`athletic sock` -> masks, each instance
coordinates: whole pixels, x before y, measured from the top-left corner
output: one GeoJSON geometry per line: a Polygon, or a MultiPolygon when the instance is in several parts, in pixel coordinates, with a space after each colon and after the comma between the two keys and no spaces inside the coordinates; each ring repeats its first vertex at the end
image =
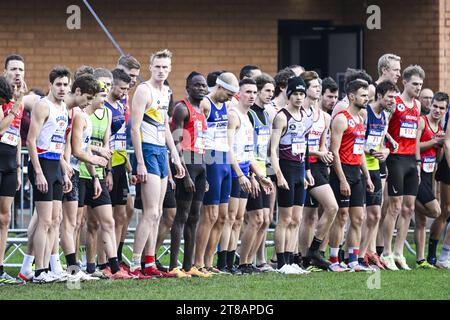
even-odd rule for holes
{"type": "Polygon", "coordinates": [[[124,243],[125,242],[120,242],[117,250],[117,255],[118,261],[122,261],[122,251],[124,243]]]}
{"type": "Polygon", "coordinates": [[[235,255],[235,250],[231,250],[233,251],[227,251],[226,260],[226,265],[230,270],[234,267],[233,266],[235,255]]]}
{"type": "Polygon", "coordinates": [[[142,261],[140,264],[141,266],[141,270],[144,270],[145,268],[145,262],[142,261]]]}
{"type": "Polygon", "coordinates": [[[218,269],[222,269],[226,267],[227,263],[227,251],[223,250],[225,251],[222,251],[218,252],[218,256],[217,265],[218,269]]]}
{"type": "Polygon", "coordinates": [[[32,265],[34,260],[34,256],[24,254],[24,257],[20,272],[21,274],[26,275],[30,274],[32,271],[32,265]]]}
{"type": "Polygon", "coordinates": [[[39,269],[35,271],[35,273],[34,277],[39,277],[41,273],[46,272],[45,269],[39,269]]]}
{"type": "Polygon", "coordinates": [[[338,257],[340,248],[334,248],[330,247],[330,257],[329,259],[332,264],[337,263],[339,263],[339,259],[338,257]]]}
{"type": "Polygon", "coordinates": [[[235,254],[234,263],[235,266],[239,266],[240,264],[240,257],[235,254]]]}
{"type": "Polygon", "coordinates": [[[428,257],[431,258],[436,258],[436,253],[439,240],[431,239],[430,237],[428,247],[428,257]]]}
{"type": "Polygon", "coordinates": [[[0,276],[3,275],[4,271],[4,266],[2,265],[0,265],[0,276]]]}
{"type": "Polygon", "coordinates": [[[384,250],[384,246],[376,246],[376,252],[378,256],[381,256],[384,250]]]}
{"type": "Polygon", "coordinates": [[[301,258],[301,254],[299,253],[295,254],[293,256],[293,263],[297,264],[301,264],[302,259],[301,258]]]}
{"type": "Polygon", "coordinates": [[[310,251],[315,251],[319,250],[321,243],[322,245],[322,240],[318,239],[319,238],[314,237],[310,247],[310,251]]]}
{"type": "Polygon", "coordinates": [[[359,248],[355,247],[350,247],[348,248],[349,256],[349,263],[356,262],[358,262],[359,248]]]}
{"type": "Polygon", "coordinates": [[[447,261],[450,257],[450,244],[446,245],[444,244],[442,248],[441,255],[439,259],[441,261],[447,261]]]}
{"type": "Polygon", "coordinates": [[[358,263],[363,265],[364,263],[364,258],[359,258],[357,259],[358,263]]]}
{"type": "Polygon", "coordinates": [[[140,267],[141,267],[143,271],[143,268],[145,268],[145,264],[144,262],[144,267],[142,267],[141,262],[141,254],[133,254],[132,259],[130,265],[130,271],[134,271],[140,267]]]}
{"type": "Polygon", "coordinates": [[[319,253],[320,253],[322,257],[325,257],[325,251],[321,251],[320,249],[319,253]]]}
{"type": "Polygon", "coordinates": [[[104,264],[98,264],[98,268],[101,270],[103,270],[107,268],[107,264],[106,263],[104,264]]]}
{"type": "Polygon", "coordinates": [[[112,274],[114,274],[121,270],[120,269],[117,256],[113,258],[108,259],[109,264],[111,269],[112,274]]]}
{"type": "Polygon", "coordinates": [[[277,259],[277,268],[280,269],[285,265],[284,253],[283,252],[281,253],[276,253],[277,259]]]}
{"type": "Polygon", "coordinates": [[[294,259],[293,256],[293,252],[288,252],[288,257],[289,261],[288,259],[288,264],[293,264],[294,262],[293,263],[294,259]]]}
{"type": "Polygon", "coordinates": [[[152,268],[150,267],[155,267],[155,256],[152,256],[146,255],[144,260],[145,264],[145,268],[143,269],[152,268]]]}
{"type": "Polygon", "coordinates": [[[96,266],[96,264],[94,263],[87,263],[87,265],[86,269],[87,273],[91,274],[95,272],[96,266]]]}
{"type": "Polygon", "coordinates": [[[60,262],[59,255],[60,254],[52,254],[50,258],[50,265],[52,272],[57,273],[57,274],[63,272],[63,269],[60,262]]]}
{"type": "Polygon", "coordinates": [[[340,246],[339,248],[338,259],[339,257],[339,262],[345,261],[345,252],[346,251],[342,250],[342,246],[340,246]]]}
{"type": "Polygon", "coordinates": [[[289,259],[289,252],[284,252],[284,263],[286,264],[290,264],[289,259]]]}
{"type": "Polygon", "coordinates": [[[65,256],[67,264],[67,266],[72,266],[77,265],[76,258],[76,254],[74,253],[70,253],[72,254],[69,254],[65,256]]]}

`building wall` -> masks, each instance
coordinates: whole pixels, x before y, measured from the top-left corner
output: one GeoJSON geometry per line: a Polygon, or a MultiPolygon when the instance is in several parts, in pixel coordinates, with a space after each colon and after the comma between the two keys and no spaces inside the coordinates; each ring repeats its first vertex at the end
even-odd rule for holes
{"type": "MultiPolygon", "coordinates": [[[[195,70],[205,73],[218,69],[226,69],[237,73],[243,64],[257,64],[266,72],[273,74],[277,71],[278,51],[278,35],[277,24],[280,19],[332,20],[335,25],[346,25],[365,24],[367,18],[366,9],[367,4],[378,4],[381,8],[381,30],[364,30],[364,66],[376,78],[376,61],[383,52],[395,52],[403,57],[403,66],[413,63],[422,64],[427,73],[426,86],[448,90],[449,82],[446,76],[448,56],[442,56],[447,50],[448,34],[439,36],[439,31],[446,30],[450,27],[450,10],[446,0],[398,1],[322,0],[250,0],[246,1],[232,0],[193,0],[189,1],[161,0],[144,1],[90,0],[91,5],[125,51],[139,59],[143,65],[142,76],[148,78],[148,61],[150,53],[161,48],[168,48],[174,53],[172,74],[169,79],[177,99],[184,95],[184,79],[190,71],[195,70]]],[[[66,8],[77,1],[23,0],[23,1],[0,1],[0,57],[17,51],[26,58],[26,79],[29,86],[46,87],[48,71],[55,65],[65,65],[72,69],[83,64],[113,68],[118,58],[118,53],[81,1],[81,30],[68,30],[66,26],[66,8]]]]}

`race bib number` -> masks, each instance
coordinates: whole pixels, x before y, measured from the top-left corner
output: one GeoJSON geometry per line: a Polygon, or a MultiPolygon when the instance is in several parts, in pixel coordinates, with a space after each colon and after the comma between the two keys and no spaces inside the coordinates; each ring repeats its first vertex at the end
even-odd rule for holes
{"type": "Polygon", "coordinates": [[[305,138],[302,136],[294,136],[293,134],[292,139],[292,153],[293,155],[297,155],[304,154],[306,151],[306,147],[305,138]]]}
{"type": "Polygon", "coordinates": [[[432,157],[428,156],[429,157],[423,157],[422,160],[423,167],[422,167],[424,172],[426,173],[430,173],[434,172],[435,165],[436,159],[436,157],[432,157]]]}
{"type": "Polygon", "coordinates": [[[256,156],[260,159],[266,159],[267,157],[269,141],[270,141],[270,132],[269,128],[265,127],[264,128],[260,128],[257,137],[256,156]]]}
{"type": "Polygon", "coordinates": [[[214,140],[215,150],[224,152],[228,151],[228,146],[227,129],[227,125],[228,125],[227,121],[223,121],[221,122],[217,122],[213,128],[214,132],[214,140]]]}
{"type": "Polygon", "coordinates": [[[320,137],[315,137],[315,136],[313,137],[308,139],[308,143],[309,151],[312,152],[317,152],[319,151],[320,143],[320,137]]]}
{"type": "Polygon", "coordinates": [[[13,146],[17,146],[19,142],[20,136],[20,134],[19,129],[11,127],[9,127],[7,131],[2,136],[0,141],[5,144],[13,146]]]}
{"type": "Polygon", "coordinates": [[[355,139],[354,141],[353,154],[358,155],[359,155],[363,154],[365,141],[365,138],[358,138],[360,137],[356,138],[355,139]]]}
{"type": "Polygon", "coordinates": [[[197,151],[202,154],[206,153],[205,152],[205,135],[203,131],[197,131],[197,135],[196,137],[194,146],[197,151]]]}
{"type": "Polygon", "coordinates": [[[374,129],[370,130],[365,143],[365,149],[366,151],[370,151],[371,149],[378,150],[379,147],[382,141],[383,131],[377,130],[372,130],[374,129]]]}
{"type": "Polygon", "coordinates": [[[405,138],[412,139],[416,139],[417,131],[417,123],[413,122],[401,122],[400,131],[399,136],[405,138]]]}
{"type": "Polygon", "coordinates": [[[59,135],[55,133],[52,137],[51,140],[49,150],[49,152],[57,153],[58,154],[62,154],[64,150],[65,140],[63,135],[59,135]]]}
{"type": "Polygon", "coordinates": [[[113,150],[121,151],[126,150],[126,134],[122,133],[117,133],[115,136],[113,148],[113,150]]]}

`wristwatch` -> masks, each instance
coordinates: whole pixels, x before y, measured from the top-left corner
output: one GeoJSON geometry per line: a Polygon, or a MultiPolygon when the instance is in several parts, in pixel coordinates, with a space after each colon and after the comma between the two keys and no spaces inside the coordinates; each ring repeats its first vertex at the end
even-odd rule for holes
{"type": "Polygon", "coordinates": [[[97,174],[96,174],[92,177],[92,181],[93,183],[96,178],[99,179],[99,175],[97,174]]]}

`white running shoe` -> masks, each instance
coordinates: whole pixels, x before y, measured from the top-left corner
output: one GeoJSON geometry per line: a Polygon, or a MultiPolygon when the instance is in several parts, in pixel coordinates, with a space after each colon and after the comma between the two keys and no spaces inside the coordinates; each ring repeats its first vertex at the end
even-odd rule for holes
{"type": "Polygon", "coordinates": [[[83,271],[79,271],[78,274],[82,274],[80,275],[81,279],[82,282],[87,281],[95,281],[100,280],[100,278],[86,273],[83,271]]]}
{"type": "Polygon", "coordinates": [[[286,264],[281,267],[283,268],[277,269],[277,272],[284,274],[293,274],[297,275],[302,274],[290,265],[286,264]]]}
{"type": "Polygon", "coordinates": [[[291,267],[299,272],[299,274],[303,274],[305,275],[310,273],[311,272],[301,268],[298,264],[294,263],[290,265],[291,267]]]}
{"type": "Polygon", "coordinates": [[[402,255],[403,256],[398,256],[394,254],[393,258],[395,262],[400,268],[400,269],[410,271],[411,269],[406,262],[406,258],[402,255]]]}
{"type": "Polygon", "coordinates": [[[51,276],[47,273],[46,272],[42,272],[38,277],[34,276],[32,281],[33,283],[42,284],[52,283],[56,281],[56,278],[55,278],[51,276]]]}
{"type": "Polygon", "coordinates": [[[387,270],[395,271],[399,271],[399,269],[396,265],[393,255],[384,256],[383,253],[380,257],[381,262],[383,262],[386,267],[387,270]]]}
{"type": "Polygon", "coordinates": [[[48,275],[56,280],[54,281],[59,283],[67,281],[68,280],[68,276],[67,272],[63,271],[58,273],[50,271],[49,270],[48,275]]]}
{"type": "Polygon", "coordinates": [[[435,266],[438,268],[445,269],[450,269],[450,260],[443,261],[439,260],[437,261],[435,266]]]}

